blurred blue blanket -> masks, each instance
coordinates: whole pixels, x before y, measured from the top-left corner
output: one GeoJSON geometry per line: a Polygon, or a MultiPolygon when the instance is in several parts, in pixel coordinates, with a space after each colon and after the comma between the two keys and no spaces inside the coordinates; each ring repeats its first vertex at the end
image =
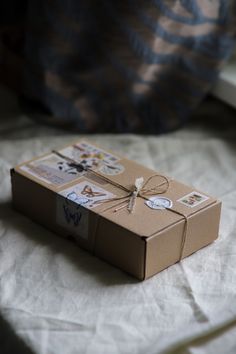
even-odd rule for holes
{"type": "Polygon", "coordinates": [[[1,12],[0,60],[0,79],[16,89],[20,94],[25,107],[40,121],[76,130],[80,132],[142,132],[158,134],[175,129],[184,123],[209,90],[223,64],[231,53],[234,41],[235,23],[235,6],[229,0],[128,0],[124,1],[106,0],[99,1],[91,0],[40,0],[22,1],[10,0],[1,12]]]}

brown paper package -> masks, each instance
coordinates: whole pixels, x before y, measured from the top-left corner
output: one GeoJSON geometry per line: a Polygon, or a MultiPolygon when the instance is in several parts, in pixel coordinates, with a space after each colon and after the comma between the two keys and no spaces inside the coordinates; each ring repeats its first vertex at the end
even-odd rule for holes
{"type": "MultiPolygon", "coordinates": [[[[118,158],[113,164],[123,167],[118,174],[110,175],[104,174],[102,169],[92,168],[96,173],[90,172],[82,173],[74,177],[72,173],[64,183],[52,183],[47,181],[47,175],[41,176],[37,175],[38,171],[33,169],[29,170],[25,166],[34,165],[35,161],[41,161],[39,157],[19,165],[11,170],[13,207],[47,228],[64,237],[74,239],[78,245],[104,260],[141,280],[148,278],[186,257],[215,240],[218,236],[221,202],[214,198],[193,188],[168,178],[169,185],[165,193],[146,197],[137,196],[135,208],[131,214],[125,206],[116,212],[117,205],[127,199],[113,199],[127,196],[127,192],[118,186],[123,186],[128,190],[133,191],[136,178],[143,177],[144,181],[155,175],[160,175],[151,179],[148,188],[151,188],[163,181],[162,173],[154,171],[111,152],[104,152],[118,158]],[[105,190],[105,194],[112,193],[113,197],[105,199],[91,208],[79,204],[63,195],[63,191],[73,191],[77,185],[96,186],[97,190],[105,190]],[[145,204],[150,197],[165,198],[172,203],[171,208],[154,209],[145,204]],[[195,193],[197,200],[191,205],[187,196],[195,193]],[[181,203],[185,196],[188,200],[181,203]]],[[[103,163],[103,157],[99,156],[101,167],[103,163]]],[[[58,171],[59,175],[65,176],[65,172],[58,171]]],[[[52,156],[51,152],[43,157],[52,156]]],[[[94,149],[101,149],[93,144],[94,149]]],[[[80,147],[81,142],[76,142],[80,147]]],[[[83,141],[90,146],[91,144],[83,141]]]]}

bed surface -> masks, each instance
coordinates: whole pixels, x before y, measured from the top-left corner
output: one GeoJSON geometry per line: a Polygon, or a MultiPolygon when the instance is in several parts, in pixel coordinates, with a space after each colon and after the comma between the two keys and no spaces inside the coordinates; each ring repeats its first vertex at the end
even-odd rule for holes
{"type": "Polygon", "coordinates": [[[20,340],[29,347],[29,352],[62,354],[77,353],[105,353],[110,354],[135,353],[198,353],[236,353],[236,152],[236,123],[234,111],[213,100],[207,102],[198,110],[192,123],[179,131],[161,137],[130,135],[103,135],[83,136],[88,140],[117,151],[126,156],[219,198],[223,201],[223,206],[219,240],[143,283],[93,256],[31,221],[11,208],[11,193],[9,169],[16,164],[82,137],[67,132],[39,126],[21,113],[14,98],[1,90],[0,95],[0,288],[0,314],[6,325],[4,330],[11,339],[9,346],[20,340]]]}

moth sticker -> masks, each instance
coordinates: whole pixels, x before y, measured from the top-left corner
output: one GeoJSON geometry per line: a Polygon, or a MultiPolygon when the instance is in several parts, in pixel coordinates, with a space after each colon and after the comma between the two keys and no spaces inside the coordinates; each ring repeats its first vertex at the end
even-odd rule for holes
{"type": "Polygon", "coordinates": [[[204,195],[199,193],[199,192],[194,191],[190,193],[177,200],[177,202],[179,202],[183,204],[188,207],[192,207],[191,208],[195,207],[209,199],[210,198],[204,195]]]}
{"type": "Polygon", "coordinates": [[[124,172],[124,166],[120,164],[105,164],[100,167],[99,171],[106,175],[115,175],[120,174],[124,172]]]}
{"type": "Polygon", "coordinates": [[[112,193],[86,180],[79,183],[60,192],[58,193],[63,196],[67,199],[76,203],[76,204],[84,206],[86,208],[90,209],[95,207],[99,205],[104,200],[111,199],[115,197],[116,196],[112,193]]]}

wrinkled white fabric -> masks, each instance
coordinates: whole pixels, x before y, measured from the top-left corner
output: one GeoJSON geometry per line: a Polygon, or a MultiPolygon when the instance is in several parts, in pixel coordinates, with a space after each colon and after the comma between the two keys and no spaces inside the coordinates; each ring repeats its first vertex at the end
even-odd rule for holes
{"type": "Polygon", "coordinates": [[[111,266],[40,226],[11,208],[11,191],[9,169],[14,165],[82,137],[50,128],[40,127],[21,114],[14,100],[9,102],[5,99],[1,101],[2,112],[0,118],[0,314],[9,324],[12,331],[30,347],[33,353],[48,354],[94,353],[98,354],[143,353],[155,354],[159,353],[226,354],[236,352],[236,169],[236,126],[234,112],[229,110],[214,102],[205,110],[197,112],[202,119],[179,131],[165,136],[105,135],[85,136],[88,140],[119,152],[119,153],[215,196],[223,201],[222,215],[219,239],[211,245],[146,281],[140,282],[116,268],[111,266]],[[222,127],[222,114],[226,115],[222,127]]]}

